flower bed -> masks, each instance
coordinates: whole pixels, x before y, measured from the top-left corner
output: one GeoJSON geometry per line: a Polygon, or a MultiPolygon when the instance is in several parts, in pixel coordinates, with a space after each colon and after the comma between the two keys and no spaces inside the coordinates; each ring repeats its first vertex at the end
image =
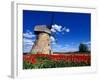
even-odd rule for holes
{"type": "Polygon", "coordinates": [[[91,61],[90,54],[51,54],[53,55],[49,54],[25,54],[27,55],[23,55],[23,69],[32,69],[36,68],[34,69],[43,68],[51,68],[64,67],[68,67],[83,66],[90,66],[91,61]]]}

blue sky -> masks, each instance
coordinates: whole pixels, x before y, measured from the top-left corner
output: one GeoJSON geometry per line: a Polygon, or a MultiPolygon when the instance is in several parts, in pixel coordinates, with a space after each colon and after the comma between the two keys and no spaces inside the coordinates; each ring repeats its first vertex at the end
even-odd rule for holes
{"type": "Polygon", "coordinates": [[[39,11],[23,10],[23,52],[29,52],[31,48],[34,43],[36,36],[34,33],[34,26],[37,25],[51,25],[52,29],[51,27],[52,34],[51,39],[52,43],[51,44],[52,50],[57,52],[62,52],[77,51],[80,43],[82,42],[88,45],[90,45],[91,37],[90,38],[91,34],[90,35],[91,31],[90,30],[91,26],[91,14],[87,13],[79,13],[71,12],[73,13],[69,12],[55,12],[39,11]]]}

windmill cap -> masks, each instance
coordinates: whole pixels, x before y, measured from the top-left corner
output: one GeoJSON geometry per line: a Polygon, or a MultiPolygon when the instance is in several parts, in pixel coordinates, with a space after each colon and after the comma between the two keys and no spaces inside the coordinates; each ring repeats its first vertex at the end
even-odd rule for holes
{"type": "Polygon", "coordinates": [[[50,34],[51,34],[51,32],[50,28],[46,25],[37,25],[34,27],[34,31],[37,32],[44,32],[50,34]]]}

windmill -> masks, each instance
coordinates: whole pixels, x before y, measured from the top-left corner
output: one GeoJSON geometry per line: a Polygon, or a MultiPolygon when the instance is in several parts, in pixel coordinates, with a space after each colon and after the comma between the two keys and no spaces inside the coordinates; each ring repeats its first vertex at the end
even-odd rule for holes
{"type": "Polygon", "coordinates": [[[43,25],[36,25],[34,29],[34,32],[36,36],[36,39],[33,46],[32,45],[31,53],[37,54],[36,53],[46,54],[50,54],[51,52],[50,40],[51,32],[50,28],[47,27],[49,26],[43,25]]]}
{"type": "Polygon", "coordinates": [[[52,13],[51,20],[51,24],[49,26],[45,25],[36,25],[34,28],[34,32],[36,36],[36,39],[33,46],[32,45],[31,53],[34,54],[40,53],[43,54],[52,54],[51,46],[51,42],[50,38],[52,33],[51,31],[52,25],[54,21],[53,22],[54,18],[54,14],[52,12],[51,15],[52,13]]]}

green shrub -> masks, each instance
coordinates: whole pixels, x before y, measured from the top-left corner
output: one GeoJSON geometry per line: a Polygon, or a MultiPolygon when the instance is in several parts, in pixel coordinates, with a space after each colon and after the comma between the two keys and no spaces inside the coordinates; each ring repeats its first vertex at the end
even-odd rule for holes
{"type": "Polygon", "coordinates": [[[88,48],[86,44],[81,43],[79,46],[79,52],[88,52],[88,48]]]}

